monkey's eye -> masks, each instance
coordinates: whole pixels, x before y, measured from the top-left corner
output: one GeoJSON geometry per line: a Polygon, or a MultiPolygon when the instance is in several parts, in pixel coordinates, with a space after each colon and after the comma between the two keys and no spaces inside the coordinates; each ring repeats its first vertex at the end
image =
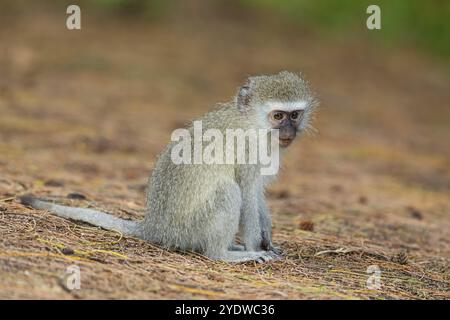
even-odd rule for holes
{"type": "Polygon", "coordinates": [[[284,113],[280,112],[274,112],[272,116],[274,120],[280,121],[281,120],[284,118],[284,113]]]}
{"type": "Polygon", "coordinates": [[[298,111],[294,111],[290,113],[290,116],[291,120],[298,120],[300,116],[300,112],[298,111]]]}

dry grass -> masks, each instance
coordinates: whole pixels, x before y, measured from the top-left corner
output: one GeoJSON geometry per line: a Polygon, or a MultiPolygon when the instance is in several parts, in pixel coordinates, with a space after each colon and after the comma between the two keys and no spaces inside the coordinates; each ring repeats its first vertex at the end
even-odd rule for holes
{"type": "Polygon", "coordinates": [[[449,181],[450,87],[448,77],[423,58],[406,51],[388,53],[364,43],[347,40],[323,40],[291,32],[275,33],[261,25],[257,32],[242,22],[209,21],[209,29],[201,31],[186,21],[178,20],[178,24],[132,25],[121,26],[105,21],[96,24],[93,20],[81,33],[66,32],[56,17],[38,18],[39,28],[24,20],[0,29],[1,44],[0,113],[0,298],[82,298],[293,299],[300,298],[377,299],[449,299],[450,222],[449,181]],[[56,217],[46,212],[25,208],[16,201],[17,196],[30,192],[74,205],[95,207],[125,218],[138,219],[143,216],[145,183],[157,154],[169,139],[171,130],[208,109],[213,103],[227,99],[247,74],[268,73],[281,69],[304,70],[323,100],[317,125],[320,133],[292,147],[279,181],[270,191],[268,200],[274,215],[274,239],[284,249],[285,260],[260,265],[251,263],[235,265],[212,261],[192,253],[168,252],[149,243],[56,217]],[[68,291],[65,287],[66,268],[73,264],[81,267],[81,291],[68,291]],[[367,290],[367,268],[371,265],[380,266],[382,286],[380,290],[367,290]],[[72,192],[84,193],[88,200],[67,200],[66,195],[72,192]]]}

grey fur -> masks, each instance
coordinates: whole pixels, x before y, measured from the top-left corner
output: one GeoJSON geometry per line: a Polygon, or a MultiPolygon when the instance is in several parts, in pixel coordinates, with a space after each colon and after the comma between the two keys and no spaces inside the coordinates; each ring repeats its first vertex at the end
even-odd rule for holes
{"type": "MultiPolygon", "coordinates": [[[[95,210],[62,206],[27,197],[22,198],[22,202],[35,208],[48,210],[62,217],[83,221],[108,229],[116,229],[127,235],[135,236],[155,243],[169,249],[188,250],[199,252],[212,259],[234,262],[257,261],[261,262],[270,260],[277,256],[272,243],[272,224],[264,193],[265,188],[270,178],[261,176],[259,165],[175,165],[171,159],[172,141],[160,155],[150,178],[147,193],[147,213],[144,219],[138,222],[126,221],[95,210]],[[235,237],[239,232],[245,246],[239,246],[234,243],[235,237]]],[[[250,77],[233,101],[221,105],[215,110],[202,116],[203,130],[214,128],[224,133],[227,128],[257,129],[267,126],[259,120],[267,115],[261,115],[261,104],[270,99],[277,99],[281,101],[295,101],[300,99],[309,102],[304,115],[309,115],[316,104],[305,81],[297,75],[285,71],[271,76],[250,77]]],[[[304,116],[304,120],[298,129],[300,132],[308,126],[309,117],[304,116]]],[[[187,128],[192,132],[192,126],[187,128]]]]}

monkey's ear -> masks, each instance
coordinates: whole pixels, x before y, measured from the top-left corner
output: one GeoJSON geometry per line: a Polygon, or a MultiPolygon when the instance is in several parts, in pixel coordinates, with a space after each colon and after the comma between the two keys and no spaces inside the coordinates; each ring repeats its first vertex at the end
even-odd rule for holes
{"type": "Polygon", "coordinates": [[[250,82],[248,82],[242,86],[239,90],[236,101],[238,109],[243,112],[244,111],[249,107],[249,105],[252,95],[252,90],[250,84],[250,82]]]}

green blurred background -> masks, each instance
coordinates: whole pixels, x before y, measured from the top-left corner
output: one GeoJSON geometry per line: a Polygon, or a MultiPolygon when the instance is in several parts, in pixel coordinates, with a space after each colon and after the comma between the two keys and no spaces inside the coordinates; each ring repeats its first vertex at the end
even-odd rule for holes
{"type": "MultiPolygon", "coordinates": [[[[448,57],[450,53],[450,1],[444,0],[433,0],[429,1],[413,0],[380,1],[368,0],[318,0],[314,1],[302,0],[241,0],[235,1],[217,0],[210,0],[209,5],[212,10],[222,7],[235,6],[234,10],[240,10],[252,12],[270,12],[277,15],[281,18],[287,18],[292,24],[310,25],[323,32],[334,32],[347,33],[361,25],[367,17],[365,10],[371,4],[379,5],[382,11],[382,35],[375,33],[370,33],[370,35],[392,44],[400,42],[417,44],[430,51],[448,57]]],[[[105,9],[112,13],[137,14],[149,19],[161,17],[168,13],[171,7],[176,6],[179,0],[88,0],[80,2],[101,9],[105,9]]]]}
{"type": "Polygon", "coordinates": [[[450,54],[450,1],[442,0],[423,1],[419,0],[397,0],[393,1],[383,0],[319,0],[315,1],[301,0],[241,0],[240,3],[260,9],[265,8],[288,18],[295,23],[311,25],[323,32],[328,33],[332,32],[345,34],[362,32],[361,27],[368,15],[364,14],[368,5],[377,4],[381,8],[382,32],[363,32],[363,34],[377,39],[391,45],[395,44],[416,45],[432,52],[448,58],[450,54]]]}
{"type": "MultiPolygon", "coordinates": [[[[359,33],[375,38],[389,45],[397,44],[416,45],[441,56],[449,58],[450,54],[450,1],[444,0],[433,0],[429,1],[417,0],[356,0],[239,0],[235,1],[219,0],[210,0],[211,9],[225,8],[234,2],[234,10],[239,11],[270,13],[276,15],[280,19],[286,19],[294,25],[307,26],[316,29],[316,32],[340,34],[359,33]],[[382,32],[365,32],[361,28],[367,19],[366,8],[372,4],[380,5],[382,16],[382,32]]],[[[177,0],[88,0],[87,3],[101,7],[116,13],[139,13],[149,18],[156,18],[167,14],[171,6],[176,5],[177,0]]]]}

